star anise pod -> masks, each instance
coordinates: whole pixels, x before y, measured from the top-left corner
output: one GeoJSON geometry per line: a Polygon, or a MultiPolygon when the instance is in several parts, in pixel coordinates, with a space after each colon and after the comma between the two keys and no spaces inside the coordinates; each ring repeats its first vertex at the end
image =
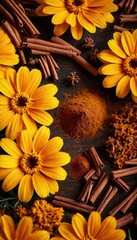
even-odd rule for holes
{"type": "Polygon", "coordinates": [[[90,60],[94,61],[95,63],[97,60],[97,55],[99,51],[97,50],[99,49],[95,49],[94,52],[93,51],[90,55],[90,60]]]}
{"type": "Polygon", "coordinates": [[[86,37],[84,40],[84,45],[83,43],[82,47],[87,48],[92,48],[95,44],[94,45],[94,40],[90,37],[86,37]]]}
{"type": "Polygon", "coordinates": [[[71,82],[71,83],[73,86],[80,81],[80,77],[76,74],[75,70],[73,73],[72,71],[68,77],[67,76],[67,81],[71,82]]]}

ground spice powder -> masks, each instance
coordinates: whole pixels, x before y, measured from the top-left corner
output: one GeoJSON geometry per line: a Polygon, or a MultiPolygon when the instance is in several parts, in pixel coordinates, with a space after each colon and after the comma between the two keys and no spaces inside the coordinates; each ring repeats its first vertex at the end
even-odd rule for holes
{"type": "Polygon", "coordinates": [[[72,137],[76,139],[93,139],[95,136],[98,130],[103,128],[103,124],[106,118],[107,114],[107,106],[105,100],[99,95],[95,93],[93,93],[86,89],[82,89],[75,95],[65,100],[60,104],[59,111],[59,118],[61,126],[65,131],[68,134],[72,137]]]}

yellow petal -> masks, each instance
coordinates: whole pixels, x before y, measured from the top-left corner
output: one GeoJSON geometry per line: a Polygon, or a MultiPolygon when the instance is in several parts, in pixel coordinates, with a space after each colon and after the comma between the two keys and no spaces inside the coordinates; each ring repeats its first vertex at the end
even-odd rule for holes
{"type": "Polygon", "coordinates": [[[131,96],[134,102],[137,103],[137,97],[135,96],[131,93],[131,96]]]}
{"type": "Polygon", "coordinates": [[[4,180],[2,184],[2,189],[6,192],[11,190],[18,185],[24,174],[20,168],[16,168],[16,169],[9,173],[5,179],[4,180]]]}
{"type": "Polygon", "coordinates": [[[50,129],[44,126],[43,126],[39,128],[34,137],[33,144],[33,151],[39,153],[42,148],[46,145],[49,139],[50,135],[50,129]]]}
{"type": "Polygon", "coordinates": [[[24,126],[22,119],[22,116],[21,115],[17,113],[17,114],[14,115],[12,119],[8,125],[6,129],[6,137],[9,138],[13,139],[13,140],[17,138],[18,134],[20,133],[24,126]]]}
{"type": "Polygon", "coordinates": [[[50,139],[46,145],[41,151],[41,153],[40,151],[41,155],[47,156],[51,156],[50,155],[59,151],[60,151],[60,150],[63,146],[63,139],[60,137],[55,137],[51,139],[50,139]]]}
{"type": "Polygon", "coordinates": [[[78,23],[80,22],[76,21],[76,24],[73,28],[71,25],[71,33],[74,39],[79,40],[81,39],[83,32],[83,27],[78,23]]]}
{"type": "Polygon", "coordinates": [[[102,15],[98,12],[90,11],[90,13],[89,15],[89,11],[84,11],[83,14],[86,19],[87,19],[96,26],[100,28],[105,28],[106,26],[106,22],[102,15]]]}
{"type": "Polygon", "coordinates": [[[41,172],[47,176],[54,179],[59,180],[65,180],[67,176],[67,174],[65,170],[61,167],[46,168],[42,167],[44,168],[41,168],[41,172]]]}
{"type": "Polygon", "coordinates": [[[59,186],[57,181],[48,177],[44,175],[44,177],[47,181],[49,188],[49,193],[54,194],[59,191],[59,186]]]}
{"type": "Polygon", "coordinates": [[[2,48],[0,44],[0,55],[9,55],[15,53],[15,48],[13,44],[11,43],[7,44],[4,48],[3,46],[2,48]]]}
{"type": "Polygon", "coordinates": [[[116,229],[116,227],[117,223],[115,218],[111,216],[110,216],[106,218],[102,221],[99,233],[98,234],[96,237],[98,239],[104,239],[108,236],[109,236],[110,233],[115,229],[116,229]]]}
{"type": "Polygon", "coordinates": [[[32,218],[27,216],[23,216],[25,217],[22,217],[17,226],[16,232],[16,236],[15,239],[22,239],[26,240],[24,239],[29,239],[29,235],[30,236],[33,229],[33,225],[32,218]]]}
{"type": "MultiPolygon", "coordinates": [[[[52,15],[56,13],[61,11],[61,8],[58,7],[46,6],[43,8],[43,13],[47,15],[52,15]]],[[[63,10],[65,9],[63,8],[62,8],[63,10]]]]}
{"type": "Polygon", "coordinates": [[[25,153],[30,153],[32,149],[32,136],[29,131],[25,130],[24,129],[21,133],[20,140],[20,144],[21,150],[25,153]]]}
{"type": "Polygon", "coordinates": [[[87,222],[86,220],[81,214],[77,213],[73,215],[72,218],[72,226],[75,232],[80,239],[84,239],[86,237],[87,233],[87,222]]]}
{"type": "Polygon", "coordinates": [[[41,99],[42,98],[46,96],[50,97],[49,98],[53,96],[57,93],[58,89],[56,85],[52,84],[47,84],[42,86],[41,86],[33,92],[32,96],[33,100],[41,99]]]}
{"type": "Polygon", "coordinates": [[[9,216],[5,214],[2,216],[1,217],[1,221],[5,235],[6,235],[6,239],[10,240],[15,239],[15,225],[13,219],[9,216]]]}
{"type": "Polygon", "coordinates": [[[135,46],[135,52],[137,52],[137,29],[136,29],[132,32],[133,38],[134,36],[135,46]]]}
{"type": "Polygon", "coordinates": [[[87,21],[89,20],[85,18],[82,13],[79,13],[77,17],[78,19],[78,21],[80,24],[82,26],[88,31],[91,33],[95,33],[96,32],[96,28],[94,24],[89,21],[87,21]]]}
{"type": "Polygon", "coordinates": [[[13,168],[19,166],[19,159],[8,155],[2,155],[1,153],[0,158],[0,168],[13,168]]]}
{"type": "Polygon", "coordinates": [[[43,3],[43,4],[38,6],[35,10],[36,15],[39,16],[45,16],[46,13],[44,13],[44,9],[46,5],[43,3]]]}
{"type": "Polygon", "coordinates": [[[64,223],[61,223],[58,229],[60,234],[62,235],[60,236],[62,236],[66,239],[68,240],[73,239],[74,240],[78,240],[78,237],[74,231],[71,224],[63,222],[64,223]]]}
{"type": "Polygon", "coordinates": [[[11,84],[5,79],[1,79],[0,84],[0,91],[6,96],[10,98],[12,98],[14,96],[15,92],[15,90],[11,84]]]}
{"type": "Polygon", "coordinates": [[[31,116],[30,116],[26,113],[22,115],[22,119],[27,130],[30,131],[31,135],[33,136],[37,130],[37,126],[35,122],[32,118],[31,116]]]}
{"type": "Polygon", "coordinates": [[[118,83],[124,76],[125,74],[122,72],[111,76],[110,74],[110,76],[106,76],[103,81],[102,83],[104,88],[110,88],[115,87],[118,83]]]}
{"type": "Polygon", "coordinates": [[[116,96],[120,98],[124,98],[129,93],[130,89],[130,76],[126,76],[128,75],[125,76],[121,79],[117,85],[116,90],[116,96]]]}
{"type": "Polygon", "coordinates": [[[29,238],[29,240],[49,240],[50,239],[50,235],[48,231],[44,230],[36,230],[38,231],[34,231],[29,238]]]}
{"type": "Polygon", "coordinates": [[[137,76],[133,76],[135,77],[131,77],[130,82],[130,87],[131,91],[135,97],[136,95],[137,97],[137,76]]]}
{"type": "Polygon", "coordinates": [[[25,92],[26,89],[29,81],[29,69],[27,67],[23,66],[21,67],[20,67],[17,73],[16,82],[17,80],[17,89],[19,93],[21,92],[25,92]]]}
{"type": "Polygon", "coordinates": [[[90,215],[88,219],[88,234],[89,236],[93,236],[95,239],[96,237],[99,232],[101,228],[101,217],[99,213],[94,211],[90,214],[90,215]]]}
{"type": "Polygon", "coordinates": [[[112,39],[108,41],[108,45],[110,49],[111,49],[113,53],[120,57],[120,58],[125,59],[127,56],[122,48],[122,46],[118,44],[118,42],[113,39],[112,39]]]}
{"type": "Polygon", "coordinates": [[[36,110],[30,109],[28,112],[28,113],[30,116],[31,117],[37,122],[43,125],[49,126],[50,125],[53,123],[53,119],[51,115],[43,110],[36,110]]]}
{"type": "Polygon", "coordinates": [[[46,96],[44,97],[43,97],[39,99],[36,99],[38,100],[32,102],[31,107],[31,109],[46,110],[51,110],[55,108],[59,105],[59,101],[56,97],[52,97],[46,96]]]}
{"type": "Polygon", "coordinates": [[[13,85],[15,89],[16,83],[16,70],[12,68],[10,68],[6,71],[5,76],[5,77],[12,85],[12,87],[13,85]]]}
{"type": "Polygon", "coordinates": [[[12,66],[15,65],[19,63],[19,56],[17,54],[13,54],[5,55],[6,54],[2,55],[0,53],[0,64],[8,66],[12,66]]]}
{"type": "Polygon", "coordinates": [[[132,53],[134,53],[135,47],[135,43],[133,35],[128,31],[123,31],[121,35],[121,42],[124,50],[129,57],[131,54],[132,53]]]}
{"type": "Polygon", "coordinates": [[[13,157],[18,158],[22,155],[22,153],[15,142],[13,140],[6,138],[2,138],[1,141],[1,146],[4,150],[6,152],[13,157]]]}
{"type": "Polygon", "coordinates": [[[62,8],[60,12],[57,12],[54,16],[53,14],[52,20],[51,20],[54,25],[59,24],[63,24],[61,23],[65,22],[66,18],[68,17],[69,13],[66,9],[62,8]]]}
{"type": "Polygon", "coordinates": [[[56,167],[63,166],[69,163],[70,161],[70,157],[68,153],[62,152],[56,152],[58,153],[54,153],[45,158],[42,164],[44,167],[56,167]]]}
{"type": "Polygon", "coordinates": [[[27,174],[25,175],[24,175],[20,182],[18,189],[18,197],[21,202],[28,202],[30,201],[32,197],[34,192],[34,188],[32,183],[32,179],[31,175],[27,174]]]}
{"type": "Polygon", "coordinates": [[[108,12],[106,13],[102,13],[103,17],[104,18],[106,22],[111,23],[115,22],[114,21],[114,18],[112,14],[108,12]]]}
{"type": "Polygon", "coordinates": [[[64,23],[56,25],[54,28],[54,33],[56,36],[60,36],[64,34],[67,30],[69,28],[69,24],[65,22],[64,23]]]}
{"type": "Polygon", "coordinates": [[[43,198],[47,197],[49,193],[49,189],[48,184],[46,180],[42,175],[43,174],[37,173],[35,174],[33,174],[32,179],[33,185],[35,190],[39,197],[40,196],[42,198],[43,198]]]}
{"type": "Polygon", "coordinates": [[[113,63],[122,64],[123,62],[123,60],[112,52],[111,50],[103,50],[97,55],[100,60],[102,61],[102,59],[104,63],[113,63]]]}
{"type": "Polygon", "coordinates": [[[4,129],[9,123],[10,122],[11,122],[14,116],[14,112],[11,110],[12,111],[8,111],[2,114],[1,113],[0,120],[0,131],[4,129]]]}
{"type": "Polygon", "coordinates": [[[33,93],[37,88],[40,84],[42,79],[42,74],[40,70],[36,69],[32,69],[29,73],[29,79],[27,79],[27,84],[25,89],[24,87],[25,92],[29,94],[29,95],[33,93]]]}
{"type": "Polygon", "coordinates": [[[113,35],[113,37],[115,41],[118,45],[121,43],[121,33],[119,32],[114,32],[113,35]]]}
{"type": "Polygon", "coordinates": [[[65,4],[64,1],[60,0],[54,0],[54,2],[51,0],[46,0],[46,2],[45,0],[46,4],[57,7],[59,7],[59,8],[64,6],[65,8],[65,4]]]}
{"type": "Polygon", "coordinates": [[[120,229],[116,229],[116,230],[109,232],[105,239],[106,240],[110,240],[114,239],[119,240],[124,240],[126,237],[126,235],[124,231],[120,229]]]}
{"type": "Polygon", "coordinates": [[[0,171],[0,180],[2,180],[11,172],[16,168],[1,168],[0,171]]]}
{"type": "Polygon", "coordinates": [[[73,27],[76,25],[76,14],[74,14],[73,12],[69,14],[66,19],[66,22],[73,27]]]}
{"type": "Polygon", "coordinates": [[[107,75],[113,75],[121,73],[123,70],[123,68],[121,64],[106,64],[106,65],[102,67],[101,72],[102,74],[107,75]]]}

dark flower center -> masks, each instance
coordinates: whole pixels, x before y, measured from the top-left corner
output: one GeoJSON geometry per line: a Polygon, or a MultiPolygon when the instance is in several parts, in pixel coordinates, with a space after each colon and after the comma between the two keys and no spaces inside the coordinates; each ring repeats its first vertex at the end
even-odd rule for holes
{"type": "Polygon", "coordinates": [[[25,107],[27,103],[27,98],[22,96],[20,96],[17,101],[16,104],[18,107],[25,107]]]}
{"type": "Polygon", "coordinates": [[[15,111],[17,113],[22,114],[24,113],[30,108],[31,104],[31,98],[25,93],[16,93],[11,99],[10,103],[11,109],[15,111]]]}
{"type": "Polygon", "coordinates": [[[20,162],[20,166],[24,173],[31,174],[33,174],[39,171],[40,170],[42,161],[39,155],[37,154],[31,153],[33,154],[25,154],[21,157],[20,162]]]}
{"type": "Polygon", "coordinates": [[[123,67],[126,74],[132,77],[132,76],[136,76],[137,74],[137,56],[136,55],[132,55],[127,57],[126,57],[123,63],[123,67]]]}

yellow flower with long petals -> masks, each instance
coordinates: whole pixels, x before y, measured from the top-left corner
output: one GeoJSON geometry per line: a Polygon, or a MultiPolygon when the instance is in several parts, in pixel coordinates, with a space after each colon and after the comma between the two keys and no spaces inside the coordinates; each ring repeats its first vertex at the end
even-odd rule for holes
{"type": "Polygon", "coordinates": [[[111,88],[116,86],[116,96],[119,98],[123,98],[127,96],[131,89],[131,94],[133,101],[137,102],[137,29],[131,33],[128,31],[123,31],[122,33],[116,32],[113,35],[113,39],[109,40],[108,43],[110,50],[103,50],[98,54],[98,58],[105,64],[99,68],[99,74],[108,75],[104,78],[103,83],[104,88],[111,88]]]}
{"type": "Polygon", "coordinates": [[[32,233],[33,227],[33,223],[31,217],[28,217],[26,216],[21,219],[18,224],[16,228],[16,226],[12,218],[8,215],[5,214],[0,217],[0,240],[16,240],[14,239],[23,240],[48,240],[50,239],[50,235],[49,234],[46,230],[42,230],[34,231],[32,233]]]}
{"type": "Polygon", "coordinates": [[[89,215],[88,222],[81,214],[77,213],[72,216],[72,224],[64,222],[61,223],[58,229],[61,236],[62,237],[55,237],[51,239],[53,240],[57,240],[61,239],[68,240],[72,239],[75,240],[123,240],[127,237],[124,231],[120,229],[116,229],[117,223],[115,218],[111,216],[106,217],[101,223],[101,217],[99,213],[95,211],[94,211],[89,215]]]}
{"type": "Polygon", "coordinates": [[[16,51],[15,48],[8,35],[7,35],[2,28],[1,26],[0,29],[0,76],[3,75],[3,71],[4,72],[10,67],[18,64],[19,62],[19,57],[16,53],[15,55],[16,51]]]}
{"type": "Polygon", "coordinates": [[[83,28],[84,28],[91,33],[95,33],[96,31],[96,27],[98,27],[102,29],[107,27],[107,22],[111,23],[115,20],[111,13],[117,11],[118,9],[117,5],[113,3],[113,0],[53,0],[35,0],[41,5],[36,8],[36,13],[38,16],[53,15],[51,22],[55,25],[54,32],[55,35],[59,36],[65,33],[68,28],[70,27],[73,38],[77,40],[81,39],[83,32],[83,28]]]}
{"type": "Polygon", "coordinates": [[[67,172],[62,167],[70,162],[70,158],[69,154],[59,150],[63,147],[63,142],[62,138],[58,137],[54,137],[49,140],[50,134],[50,130],[45,126],[41,126],[37,131],[33,137],[29,130],[24,130],[20,133],[20,137],[17,139],[17,143],[11,139],[7,138],[1,138],[1,148],[10,155],[0,155],[0,180],[4,180],[2,184],[2,188],[6,193],[14,188],[19,184],[18,191],[18,197],[20,201],[24,202],[28,202],[32,198],[34,191],[42,198],[47,197],[49,193],[54,194],[60,189],[56,180],[66,180],[67,172]]]}
{"type": "Polygon", "coordinates": [[[17,72],[11,68],[6,72],[6,79],[1,79],[0,84],[0,91],[4,94],[0,94],[0,131],[6,127],[6,137],[13,139],[16,139],[18,135],[21,131],[25,129],[29,129],[33,134],[36,132],[37,128],[36,122],[41,123],[39,124],[49,126],[53,121],[52,116],[44,110],[49,110],[53,109],[57,107],[59,103],[58,99],[54,96],[58,89],[54,84],[48,84],[38,87],[41,83],[42,77],[41,71],[37,69],[30,70],[26,67],[20,67],[17,72]]]}

